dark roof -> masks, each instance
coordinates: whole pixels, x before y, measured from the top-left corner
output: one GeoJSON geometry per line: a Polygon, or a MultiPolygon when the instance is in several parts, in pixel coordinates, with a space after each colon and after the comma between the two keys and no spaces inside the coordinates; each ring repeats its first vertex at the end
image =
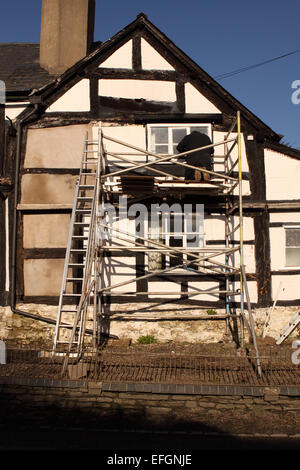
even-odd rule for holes
{"type": "Polygon", "coordinates": [[[300,150],[289,146],[283,143],[266,140],[265,144],[265,148],[273,150],[286,156],[287,155],[293,158],[300,160],[300,150]]]}
{"type": "Polygon", "coordinates": [[[5,82],[7,92],[22,92],[40,88],[53,80],[55,76],[51,75],[44,69],[39,66],[39,44],[33,43],[10,43],[8,44],[0,43],[0,79],[5,82]]]}

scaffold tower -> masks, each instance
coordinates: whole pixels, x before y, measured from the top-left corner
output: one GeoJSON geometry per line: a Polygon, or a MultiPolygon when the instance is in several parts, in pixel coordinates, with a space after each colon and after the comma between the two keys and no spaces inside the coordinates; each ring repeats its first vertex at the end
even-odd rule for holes
{"type": "MultiPolygon", "coordinates": [[[[240,325],[239,331],[240,343],[244,345],[244,327],[246,326],[252,339],[256,353],[257,372],[261,375],[261,370],[248,289],[244,261],[242,163],[241,140],[241,119],[239,111],[224,139],[207,146],[177,154],[158,154],[111,137],[99,122],[97,138],[90,139],[87,134],[85,139],[80,172],[76,187],[59,302],[53,350],[55,354],[65,355],[64,370],[71,356],[79,358],[84,350],[87,333],[92,339],[92,346],[95,350],[101,341],[102,324],[105,318],[105,306],[108,298],[118,294],[118,288],[128,286],[128,291],[122,291],[122,296],[147,296],[150,292],[130,290],[131,285],[180,269],[193,273],[200,281],[203,273],[224,278],[223,288],[204,289],[191,287],[184,295],[188,297],[204,294],[215,294],[224,297],[225,314],[218,317],[225,320],[227,333],[233,320],[240,325]],[[159,236],[150,236],[148,231],[143,235],[120,228],[110,220],[108,205],[119,210],[120,196],[125,195],[132,202],[167,198],[170,194],[180,199],[183,195],[204,196],[218,196],[223,202],[225,226],[224,247],[200,246],[193,248],[172,245],[159,236]],[[122,282],[110,283],[105,275],[105,258],[116,253],[136,253],[140,251],[150,259],[163,255],[172,261],[168,265],[156,264],[156,268],[142,274],[137,274],[122,282]],[[180,167],[198,170],[200,169],[179,159],[190,153],[211,148],[224,148],[224,154],[217,157],[219,172],[200,168],[202,172],[210,175],[209,182],[188,181],[169,172],[167,162],[180,167]],[[106,150],[107,141],[124,147],[124,153],[106,150]],[[233,158],[233,148],[237,148],[237,158],[233,158]],[[110,165],[111,158],[120,165],[110,165]],[[137,160],[136,156],[144,156],[144,161],[137,160]],[[70,300],[76,298],[75,304],[71,304],[70,300]],[[88,322],[93,328],[87,328],[88,322]],[[244,310],[247,305],[247,316],[244,310]]],[[[167,294],[165,289],[150,294],[162,298],[167,294]]]]}

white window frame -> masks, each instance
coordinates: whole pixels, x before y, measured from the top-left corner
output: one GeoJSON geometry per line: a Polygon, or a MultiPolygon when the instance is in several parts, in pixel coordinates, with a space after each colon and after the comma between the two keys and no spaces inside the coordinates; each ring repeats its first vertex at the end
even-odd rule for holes
{"type": "MultiPolygon", "coordinates": [[[[183,215],[183,232],[175,232],[167,231],[167,218],[160,218],[164,223],[165,227],[160,227],[158,232],[153,231],[153,241],[158,241],[165,244],[166,246],[170,246],[170,238],[176,236],[182,237],[182,247],[178,247],[178,249],[187,250],[200,256],[199,248],[205,248],[205,232],[196,232],[202,241],[202,245],[198,247],[187,247],[187,236],[196,234],[193,232],[187,232],[187,219],[185,218],[183,213],[173,213],[171,214],[178,215],[183,215]],[[157,239],[154,235],[158,235],[157,239]]],[[[161,256],[165,256],[165,269],[171,267],[170,262],[171,258],[168,252],[160,252],[161,256]]],[[[145,229],[149,239],[151,240],[150,225],[149,220],[147,220],[145,229]]],[[[187,263],[188,259],[188,255],[182,252],[182,263],[187,263]]],[[[177,268],[172,271],[177,272],[186,272],[186,270],[182,268],[177,268]]],[[[149,247],[156,247],[150,243],[147,243],[149,247]]],[[[147,266],[149,271],[149,255],[148,260],[147,266]]],[[[190,268],[197,270],[196,266],[190,268]]],[[[155,271],[152,268],[151,271],[155,271]]],[[[173,253],[176,255],[176,252],[173,253]]]]}
{"type": "Polygon", "coordinates": [[[287,249],[292,248],[298,248],[300,251],[300,245],[298,246],[292,247],[288,247],[286,244],[286,234],[288,229],[298,229],[300,232],[300,222],[299,225],[285,225],[283,226],[284,230],[284,246],[285,252],[284,250],[285,258],[285,269],[290,270],[300,267],[300,263],[298,264],[292,265],[288,265],[287,262],[287,249]]]}
{"type": "MultiPolygon", "coordinates": [[[[209,123],[173,123],[175,124],[169,123],[153,123],[151,124],[147,124],[147,149],[151,152],[151,129],[155,127],[168,128],[168,154],[157,154],[163,156],[172,155],[173,153],[172,130],[172,129],[177,128],[184,128],[189,129],[190,134],[190,127],[199,127],[199,128],[203,127],[208,128],[208,136],[213,143],[212,132],[212,125],[209,123]]],[[[155,157],[154,157],[149,156],[150,162],[152,159],[156,161],[155,157]]],[[[166,164],[171,163],[167,161],[165,162],[161,162],[161,164],[166,164]]],[[[153,153],[157,153],[154,150],[153,153]]]]}

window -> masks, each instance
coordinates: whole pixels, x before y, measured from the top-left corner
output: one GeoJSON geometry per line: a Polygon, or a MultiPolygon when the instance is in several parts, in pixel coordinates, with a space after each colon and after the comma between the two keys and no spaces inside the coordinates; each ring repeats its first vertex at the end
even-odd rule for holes
{"type": "Polygon", "coordinates": [[[211,126],[207,124],[192,124],[188,125],[184,124],[162,124],[158,125],[148,125],[148,147],[151,152],[159,154],[177,154],[178,152],[176,148],[178,144],[182,139],[186,135],[194,131],[198,131],[207,134],[212,140],[211,131],[211,126]]]}
{"type": "Polygon", "coordinates": [[[300,266],[300,226],[298,227],[285,227],[285,236],[286,244],[285,242],[286,250],[286,266],[300,266]]]}
{"type": "MultiPolygon", "coordinates": [[[[148,224],[148,239],[156,241],[168,246],[180,249],[185,249],[199,256],[198,249],[204,247],[203,219],[195,216],[195,213],[190,214],[190,219],[184,214],[179,212],[166,214],[162,212],[158,212],[155,217],[149,217],[148,224]]],[[[160,270],[187,263],[195,258],[184,253],[172,252],[171,257],[169,252],[153,251],[148,254],[148,267],[149,271],[160,270]]],[[[155,249],[159,249],[159,247],[149,243],[149,247],[155,249]]],[[[197,265],[191,266],[193,269],[197,269],[197,265]]]]}

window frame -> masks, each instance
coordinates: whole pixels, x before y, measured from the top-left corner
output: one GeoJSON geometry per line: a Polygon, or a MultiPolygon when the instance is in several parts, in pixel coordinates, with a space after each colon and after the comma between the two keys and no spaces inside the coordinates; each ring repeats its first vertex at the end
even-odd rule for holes
{"type": "MultiPolygon", "coordinates": [[[[189,235],[193,235],[195,232],[188,232],[187,229],[187,222],[183,212],[172,212],[172,215],[182,215],[182,225],[183,231],[179,232],[168,230],[167,223],[168,218],[162,218],[162,212],[159,210],[159,220],[165,223],[165,228],[162,222],[157,231],[155,232],[156,227],[153,227],[153,238],[151,238],[151,224],[149,218],[146,222],[145,232],[149,240],[157,241],[166,245],[166,246],[170,246],[170,239],[175,236],[176,236],[182,240],[182,247],[177,247],[183,250],[187,250],[200,256],[199,248],[205,248],[206,246],[205,232],[203,226],[203,232],[196,232],[199,237],[202,244],[202,246],[196,247],[188,247],[187,239],[189,235]]],[[[162,267],[155,269],[149,268],[149,253],[148,251],[147,262],[147,268],[149,272],[157,270],[169,268],[172,266],[171,262],[171,258],[168,252],[166,253],[159,253],[161,257],[160,263],[162,267]],[[163,261],[163,255],[164,257],[164,264],[163,261]]],[[[189,254],[182,253],[182,263],[187,263],[189,254]]],[[[187,271],[182,268],[177,268],[172,271],[178,273],[184,273],[187,271]]],[[[155,247],[152,244],[147,242],[148,247],[155,247]]],[[[177,255],[175,251],[173,255],[177,255]]],[[[177,256],[181,256],[179,252],[177,256]]],[[[195,266],[193,269],[197,269],[195,266]]]]}
{"type": "MultiPolygon", "coordinates": [[[[156,127],[168,128],[168,154],[157,154],[161,156],[173,155],[173,152],[169,153],[173,148],[174,143],[170,139],[170,135],[172,135],[172,129],[179,128],[184,128],[199,127],[203,127],[208,128],[208,136],[213,143],[212,123],[152,123],[147,125],[146,139],[147,149],[152,152],[151,147],[151,129],[156,127]]],[[[167,164],[171,162],[165,161],[160,164],[167,164]]],[[[151,159],[155,157],[147,156],[147,162],[149,158],[151,159]]],[[[153,153],[157,153],[154,150],[153,153]]]]}
{"type": "Polygon", "coordinates": [[[292,265],[288,265],[287,262],[287,250],[290,248],[298,248],[300,252],[300,245],[298,246],[287,246],[287,237],[286,239],[287,234],[287,230],[296,229],[300,231],[300,222],[299,225],[283,225],[284,231],[284,239],[285,259],[285,263],[284,268],[288,270],[291,270],[300,267],[300,261],[299,264],[292,265]]]}

